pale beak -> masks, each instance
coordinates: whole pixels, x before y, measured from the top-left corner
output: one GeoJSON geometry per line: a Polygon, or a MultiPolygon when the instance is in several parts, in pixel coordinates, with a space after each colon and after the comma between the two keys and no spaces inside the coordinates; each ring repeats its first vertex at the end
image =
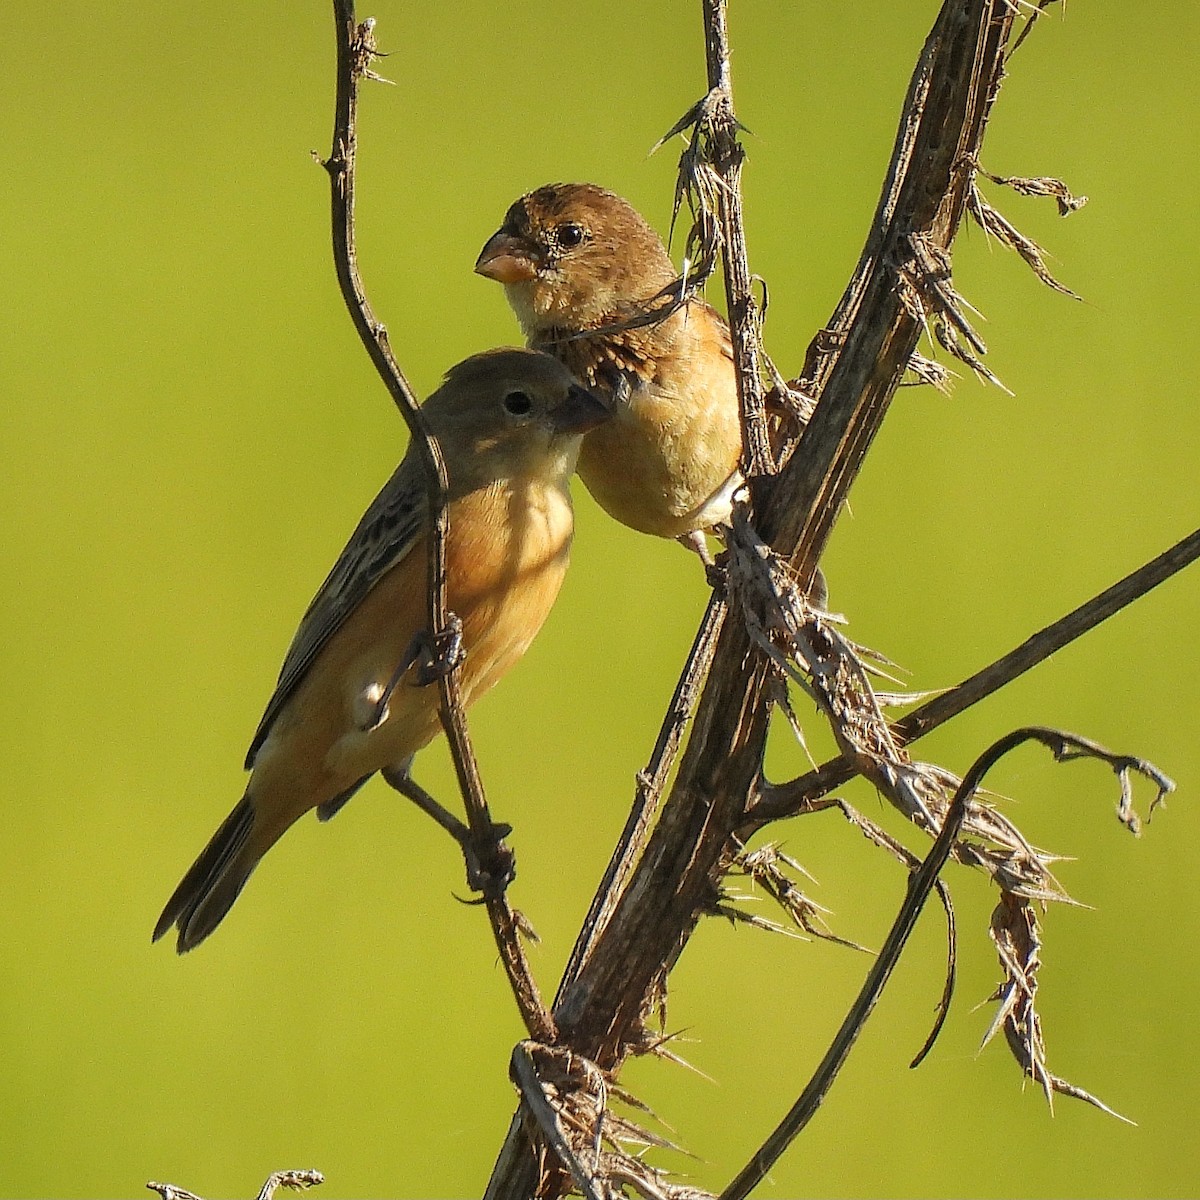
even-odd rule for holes
{"type": "Polygon", "coordinates": [[[574,383],[570,388],[565,399],[551,411],[550,416],[556,432],[573,434],[584,433],[609,420],[613,414],[611,407],[595,394],[574,383]]]}
{"type": "Polygon", "coordinates": [[[502,231],[499,231],[490,238],[481,251],[474,268],[476,273],[506,285],[533,279],[538,271],[525,242],[502,231]]]}

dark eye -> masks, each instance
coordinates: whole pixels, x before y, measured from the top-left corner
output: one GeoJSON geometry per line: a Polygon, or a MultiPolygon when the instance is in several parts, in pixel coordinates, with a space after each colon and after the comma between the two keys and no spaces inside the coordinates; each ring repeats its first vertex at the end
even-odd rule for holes
{"type": "Polygon", "coordinates": [[[585,230],[580,224],[568,222],[557,226],[557,239],[560,246],[565,249],[572,249],[577,247],[585,240],[585,230]]]}
{"type": "Polygon", "coordinates": [[[532,401],[526,392],[515,390],[507,393],[503,399],[503,405],[507,412],[517,416],[528,414],[532,407],[532,401]]]}

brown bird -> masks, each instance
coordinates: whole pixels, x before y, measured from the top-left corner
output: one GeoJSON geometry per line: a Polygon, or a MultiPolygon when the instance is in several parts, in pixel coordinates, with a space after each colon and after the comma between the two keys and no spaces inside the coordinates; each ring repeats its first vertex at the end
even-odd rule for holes
{"type": "Polygon", "coordinates": [[[682,540],[707,558],[703,532],[728,519],[732,494],[740,482],[741,428],[729,331],[724,319],[708,304],[695,298],[659,323],[612,329],[638,317],[677,275],[660,237],[624,199],[593,184],[548,184],[518,199],[509,209],[499,230],[487,241],[474,267],[477,273],[501,282],[531,347],[550,353],[614,405],[614,420],[586,435],[577,471],[594,498],[614,518],[638,531],[682,540]]]}
{"type": "MultiPolygon", "coordinates": [[[[328,818],[376,771],[404,778],[413,755],[439,732],[438,688],[421,685],[413,651],[427,625],[427,538],[430,525],[426,478],[418,449],[411,445],[402,462],[368,509],[304,616],[246,758],[252,772],[245,794],[186,874],[164,909],[154,931],[155,940],[176,925],[180,954],[199,944],[224,917],[261,858],[294,822],[311,809],[328,818]]],[[[550,357],[525,350],[501,349],[474,356],[452,368],[422,409],[444,455],[449,481],[447,564],[449,608],[461,619],[465,657],[459,677],[463,702],[468,705],[493,686],[526,650],[550,611],[566,570],[574,523],[569,488],[583,433],[609,418],[609,408],[550,357]]]]}

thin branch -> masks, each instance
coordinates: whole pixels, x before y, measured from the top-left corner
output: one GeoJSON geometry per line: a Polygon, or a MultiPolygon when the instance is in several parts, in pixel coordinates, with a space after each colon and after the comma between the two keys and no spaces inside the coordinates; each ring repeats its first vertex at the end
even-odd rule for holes
{"type": "Polygon", "coordinates": [[[737,136],[739,124],[734,113],[725,0],[703,0],[707,77],[710,105],[706,105],[706,130],[711,142],[709,157],[719,180],[714,189],[722,243],[722,262],[739,400],[743,417],[743,458],[745,474],[751,479],[775,470],[767,433],[760,365],[759,311],[751,289],[741,196],[740,179],[744,153],[737,136]]]}
{"type": "MultiPolygon", "coordinates": [[[[1050,748],[1058,762],[1081,756],[1095,757],[1111,765],[1120,777],[1123,796],[1130,770],[1146,774],[1162,791],[1171,784],[1155,767],[1131,756],[1116,755],[1093,742],[1062,731],[1041,727],[1027,727],[1011,732],[988,748],[972,765],[964,777],[950,805],[943,826],[920,868],[910,877],[906,895],[887,938],[860,991],[811,1080],[777,1128],[725,1190],[719,1200],[742,1200],[762,1179],[818,1109],[837,1076],[885,987],[921,912],[955,846],[973,798],[989,770],[1005,755],[1024,742],[1034,740],[1050,748]]],[[[1073,1088],[1071,1094],[1090,1097],[1073,1088]]]]}
{"type": "MultiPolygon", "coordinates": [[[[272,1200],[277,1190],[282,1187],[294,1190],[305,1190],[323,1183],[325,1178],[320,1171],[308,1169],[294,1169],[274,1172],[266,1179],[255,1200],[272,1200]]],[[[194,1193],[170,1184],[151,1181],[146,1184],[147,1189],[158,1193],[162,1200],[201,1200],[194,1193]]]]}
{"type": "MultiPolygon", "coordinates": [[[[361,78],[377,78],[369,68],[377,55],[373,19],[357,24],[353,0],[333,0],[337,48],[337,93],[331,155],[323,164],[331,179],[333,253],[341,291],[361,340],[409,428],[425,463],[432,528],[428,543],[428,616],[432,660],[429,671],[437,680],[440,696],[440,717],[448,741],[470,829],[480,845],[494,839],[494,829],[469,736],[458,680],[461,658],[457,622],[447,606],[446,552],[448,479],[441,451],[425,422],[414,393],[393,354],[385,327],[377,320],[367,299],[357,266],[354,215],[358,85],[361,78]]],[[[551,1040],[555,1026],[542,1001],[525,956],[521,940],[521,921],[502,894],[502,880],[484,891],[484,898],[497,945],[526,1028],[538,1040],[551,1040]]]]}
{"type": "MultiPolygon", "coordinates": [[[[761,544],[796,583],[812,578],[841,508],[924,331],[922,305],[937,316],[936,326],[976,370],[983,348],[950,281],[948,250],[964,217],[987,121],[998,93],[1016,13],[1012,0],[945,0],[913,73],[882,195],[857,268],[828,326],[814,338],[797,392],[817,399],[812,418],[778,473],[755,478],[749,519],[761,544]]],[[[772,698],[777,693],[781,668],[744,621],[726,619],[716,637],[716,649],[674,783],[635,866],[621,859],[603,901],[605,915],[578,947],[555,1007],[560,1046],[586,1059],[610,1079],[623,1060],[654,1045],[647,1025],[664,1003],[666,979],[701,918],[720,904],[720,881],[735,860],[738,833],[755,828],[768,813],[761,772],[772,698]]],[[[731,248],[719,214],[723,189],[737,193],[740,152],[726,156],[724,173],[712,169],[713,112],[722,111],[730,138],[738,129],[727,90],[723,0],[703,0],[710,90],[676,128],[694,128],[684,166],[704,183],[693,211],[704,252],[719,241],[729,277],[747,264],[729,263],[731,248]]],[[[558,1196],[570,1182],[550,1165],[523,1106],[514,1118],[487,1189],[490,1199],[558,1196]]],[[[953,821],[943,815],[968,791],[952,782],[930,827],[938,854],[966,853],[955,835],[967,817],[965,797],[953,821]]],[[[931,868],[910,882],[912,922],[941,865],[930,856],[931,868]]],[[[985,825],[991,809],[976,803],[971,809],[985,825]]],[[[743,399],[756,384],[743,377],[738,381],[743,399]]],[[[738,357],[739,376],[752,367],[738,357]]],[[[936,712],[942,699],[917,711],[936,712]]]]}
{"type": "MultiPolygon", "coordinates": [[[[965,206],[966,188],[958,163],[978,150],[1011,12],[1000,0],[947,4],[923,52],[910,92],[884,198],[850,293],[858,298],[838,308],[844,322],[836,360],[798,450],[773,480],[761,520],[776,534],[775,549],[790,552],[796,578],[810,578],[830,527],[921,333],[895,294],[896,263],[913,230],[930,230],[944,241],[952,237],[965,206]]],[[[606,1068],[632,1046],[654,981],[674,963],[711,896],[713,871],[729,860],[727,839],[742,822],[757,785],[768,723],[763,695],[772,671],[740,622],[726,622],[719,638],[716,659],[696,712],[691,738],[661,818],[604,931],[555,1011],[561,1025],[571,1029],[573,1047],[606,1068]]]]}
{"type": "MultiPolygon", "coordinates": [[[[891,728],[897,744],[909,745],[1034,667],[1195,561],[1200,555],[1200,530],[1196,530],[1155,558],[1028,639],[1013,650],[896,722],[891,728]]],[[[749,816],[752,826],[808,811],[815,801],[857,774],[857,768],[844,756],[822,764],[819,768],[785,784],[765,785],[749,816]]]]}

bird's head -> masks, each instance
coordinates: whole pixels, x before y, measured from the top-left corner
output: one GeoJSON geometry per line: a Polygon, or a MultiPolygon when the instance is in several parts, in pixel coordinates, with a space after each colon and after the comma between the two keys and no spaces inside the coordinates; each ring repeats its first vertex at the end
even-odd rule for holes
{"type": "Polygon", "coordinates": [[[501,348],[474,355],[449,369],[442,387],[430,395],[422,407],[430,431],[436,436],[445,459],[453,495],[507,479],[526,478],[564,485],[574,469],[583,434],[612,417],[609,405],[581,386],[563,365],[548,355],[530,350],[501,348]]]}
{"type": "Polygon", "coordinates": [[[509,209],[499,230],[487,241],[475,264],[475,272],[501,283],[527,337],[534,338],[546,330],[583,330],[608,324],[654,296],[675,278],[675,271],[660,237],[631,205],[613,193],[592,184],[562,183],[543,186],[518,199],[509,209]]]}

